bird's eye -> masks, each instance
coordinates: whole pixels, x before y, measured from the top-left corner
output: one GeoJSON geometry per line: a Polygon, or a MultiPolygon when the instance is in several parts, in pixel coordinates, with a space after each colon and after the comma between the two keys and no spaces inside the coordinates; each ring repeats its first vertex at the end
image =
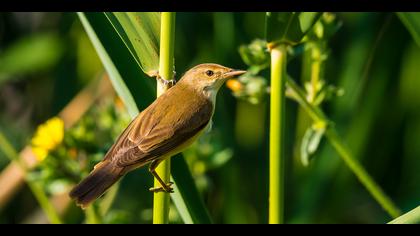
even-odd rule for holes
{"type": "Polygon", "coordinates": [[[207,76],[211,76],[215,73],[211,70],[208,70],[205,72],[207,76]]]}

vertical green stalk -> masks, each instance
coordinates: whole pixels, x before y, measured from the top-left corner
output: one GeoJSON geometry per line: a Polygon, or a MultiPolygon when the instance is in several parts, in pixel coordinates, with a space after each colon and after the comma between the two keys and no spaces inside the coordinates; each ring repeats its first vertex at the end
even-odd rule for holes
{"type": "Polygon", "coordinates": [[[286,72],[287,55],[286,45],[281,44],[271,49],[271,87],[270,110],[270,144],[269,177],[269,223],[274,224],[283,223],[284,205],[284,139],[285,103],[285,84],[287,75],[286,72]]]}
{"type": "MultiPolygon", "coordinates": [[[[174,62],[174,52],[175,30],[175,12],[162,12],[161,15],[160,49],[159,64],[159,75],[164,79],[169,80],[173,78],[174,62]]],[[[156,192],[154,195],[153,218],[153,224],[164,224],[168,223],[169,209],[169,193],[161,192],[156,192]]],[[[166,184],[170,181],[170,158],[160,163],[156,170],[158,174],[166,184]]],[[[168,88],[158,81],[157,92],[157,96],[160,96],[168,88]]],[[[156,179],[154,184],[157,188],[161,185],[156,179]]]]}
{"type": "Polygon", "coordinates": [[[25,179],[30,189],[34,195],[40,206],[43,210],[50,222],[54,224],[61,224],[62,222],[57,212],[54,207],[49,200],[42,187],[40,184],[34,181],[28,180],[27,176],[27,172],[24,164],[19,160],[19,156],[17,152],[0,131],[0,148],[9,159],[13,162],[17,163],[22,170],[24,174],[25,179]]]}

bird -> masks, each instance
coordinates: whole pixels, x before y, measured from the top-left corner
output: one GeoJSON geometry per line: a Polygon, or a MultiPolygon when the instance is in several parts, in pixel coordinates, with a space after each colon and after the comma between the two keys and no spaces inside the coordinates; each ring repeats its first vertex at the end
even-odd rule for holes
{"type": "Polygon", "coordinates": [[[232,69],[215,63],[203,63],[195,66],[186,72],[181,79],[166,91],[134,118],[119,136],[103,158],[85,178],[70,191],[69,196],[74,199],[77,205],[84,209],[101,196],[115,183],[123,176],[129,172],[149,164],[149,170],[162,186],[149,189],[154,192],[163,191],[169,193],[173,192],[172,183],[165,183],[160,177],[155,170],[158,165],[167,158],[183,151],[189,146],[201,135],[210,129],[215,110],[217,93],[227,79],[244,74],[246,71],[232,69]]]}

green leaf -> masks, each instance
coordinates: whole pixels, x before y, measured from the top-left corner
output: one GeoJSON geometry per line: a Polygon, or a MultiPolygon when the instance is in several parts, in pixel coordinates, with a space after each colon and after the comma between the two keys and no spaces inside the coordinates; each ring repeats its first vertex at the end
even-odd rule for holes
{"type": "Polygon", "coordinates": [[[4,50],[0,55],[0,84],[9,79],[13,79],[17,76],[35,72],[45,70],[55,65],[60,58],[63,52],[63,45],[58,35],[47,33],[43,33],[39,34],[33,35],[24,38],[16,42],[4,50]]]}
{"type": "Polygon", "coordinates": [[[174,193],[171,194],[171,197],[181,216],[184,222],[188,224],[196,223],[201,224],[208,224],[212,223],[211,219],[207,210],[202,200],[196,187],[195,188],[195,183],[187,164],[181,153],[171,158],[171,171],[172,177],[175,183],[174,186],[174,193]]]}
{"type": "Polygon", "coordinates": [[[266,19],[266,39],[269,44],[275,44],[279,43],[296,44],[300,42],[305,35],[312,27],[320,17],[322,13],[318,12],[267,12],[266,19]]]}
{"type": "Polygon", "coordinates": [[[317,150],[318,150],[319,144],[325,132],[325,128],[316,129],[312,126],[310,126],[306,131],[303,137],[301,145],[301,159],[302,163],[304,166],[308,166],[311,159],[314,155],[317,150]]]}
{"type": "Polygon", "coordinates": [[[135,101],[139,110],[142,110],[155,100],[156,84],[155,79],[152,79],[143,73],[135,59],[130,53],[126,46],[107,18],[104,13],[100,12],[93,13],[89,12],[88,13],[84,13],[90,24],[100,41],[102,43],[108,54],[114,64],[135,101]]]}
{"type": "Polygon", "coordinates": [[[420,46],[420,13],[416,12],[398,12],[397,14],[400,19],[412,36],[415,42],[420,46]]]}
{"type": "Polygon", "coordinates": [[[316,41],[324,43],[328,41],[341,27],[343,23],[340,19],[335,13],[328,12],[324,12],[320,18],[313,26],[306,36],[311,41],[316,41]]]}
{"type": "Polygon", "coordinates": [[[110,78],[111,82],[113,86],[124,103],[131,117],[135,117],[139,112],[139,111],[134,100],[115,65],[110,57],[108,53],[94,31],[84,13],[78,13],[80,20],[92,43],[110,78]]]}
{"type": "Polygon", "coordinates": [[[253,41],[252,42],[252,43],[248,45],[241,45],[239,49],[239,52],[242,59],[248,66],[254,66],[258,68],[257,72],[264,69],[268,67],[270,62],[270,56],[267,50],[266,44],[267,46],[267,44],[265,40],[257,39],[253,41]]]}
{"type": "Polygon", "coordinates": [[[151,76],[155,75],[159,68],[159,47],[160,25],[160,13],[156,12],[113,12],[111,13],[105,13],[108,19],[111,23],[145,74],[151,76]]]}
{"type": "Polygon", "coordinates": [[[389,224],[419,224],[420,222],[420,205],[412,210],[396,218],[390,222],[387,223],[389,224]]]}

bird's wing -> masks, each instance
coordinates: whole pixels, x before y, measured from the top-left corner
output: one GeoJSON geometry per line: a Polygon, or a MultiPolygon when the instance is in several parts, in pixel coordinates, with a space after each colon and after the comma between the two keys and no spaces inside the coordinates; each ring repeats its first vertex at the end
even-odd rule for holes
{"type": "Polygon", "coordinates": [[[126,129],[120,136],[107,155],[120,167],[126,167],[150,161],[168,152],[182,144],[194,136],[206,126],[211,119],[213,106],[209,100],[197,97],[194,103],[188,102],[181,97],[172,95],[167,92],[160,97],[138,116],[126,129]],[[176,103],[170,102],[170,98],[178,99],[176,103]],[[166,98],[162,96],[171,96],[166,98]]]}

